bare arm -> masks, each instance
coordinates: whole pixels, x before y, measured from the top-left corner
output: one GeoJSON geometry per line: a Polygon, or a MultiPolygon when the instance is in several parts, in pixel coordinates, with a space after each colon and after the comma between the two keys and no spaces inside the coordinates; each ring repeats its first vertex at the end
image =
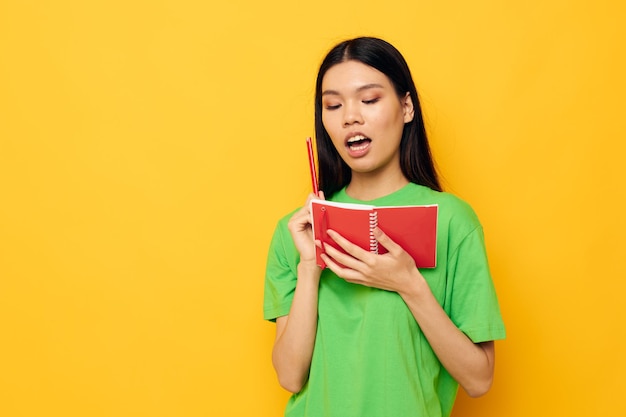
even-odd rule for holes
{"type": "Polygon", "coordinates": [[[339,276],[351,282],[396,292],[402,297],[444,367],[471,397],[476,397],[485,394],[491,386],[494,371],[495,351],[493,342],[474,343],[456,327],[436,300],[429,287],[410,256],[379,229],[375,229],[376,238],[389,252],[384,255],[374,255],[352,244],[335,232],[329,230],[329,234],[349,255],[344,254],[328,245],[324,247],[327,255],[323,255],[328,267],[339,276]],[[342,269],[334,260],[347,267],[342,269]]]}
{"type": "Polygon", "coordinates": [[[272,354],[273,364],[282,387],[291,392],[295,393],[300,391],[307,380],[312,357],[317,327],[317,300],[320,269],[317,265],[310,266],[300,263],[298,267],[298,281],[289,315],[277,318],[276,338],[272,354]]]}
{"type": "Polygon", "coordinates": [[[272,353],[272,361],[277,374],[280,385],[287,390],[294,393],[299,392],[307,381],[314,348],[317,326],[317,318],[318,292],[321,269],[317,266],[310,222],[310,214],[308,202],[316,196],[311,195],[303,208],[290,219],[289,228],[295,244],[300,254],[300,262],[297,268],[297,281],[294,296],[289,315],[277,318],[276,323],[276,337],[272,353]]]}

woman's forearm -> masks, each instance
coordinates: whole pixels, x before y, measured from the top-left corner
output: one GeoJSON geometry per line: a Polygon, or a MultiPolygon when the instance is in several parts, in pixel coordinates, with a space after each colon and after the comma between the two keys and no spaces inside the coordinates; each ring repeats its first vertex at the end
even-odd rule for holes
{"type": "Polygon", "coordinates": [[[276,338],[272,354],[272,360],[281,386],[291,392],[299,392],[307,381],[312,357],[316,334],[318,313],[318,292],[321,269],[313,263],[299,263],[298,268],[298,279],[289,315],[277,318],[276,338]]]}
{"type": "Polygon", "coordinates": [[[495,355],[493,342],[475,344],[462,332],[455,325],[446,314],[435,298],[423,277],[419,275],[404,292],[399,292],[412,313],[441,363],[470,396],[477,397],[486,393],[491,386],[494,370],[495,355]]]}

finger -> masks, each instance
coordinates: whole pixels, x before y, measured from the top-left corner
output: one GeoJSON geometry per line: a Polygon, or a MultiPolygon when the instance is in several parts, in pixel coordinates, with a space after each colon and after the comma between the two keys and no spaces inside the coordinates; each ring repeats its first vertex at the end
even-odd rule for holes
{"type": "Polygon", "coordinates": [[[374,236],[378,242],[380,244],[390,253],[395,254],[403,250],[400,246],[396,243],[378,227],[373,229],[374,236]]]}
{"type": "Polygon", "coordinates": [[[307,207],[303,207],[295,213],[293,215],[290,219],[288,223],[288,227],[290,231],[294,232],[309,231],[311,227],[310,215],[307,207]]]}
{"type": "Polygon", "coordinates": [[[313,193],[310,193],[308,196],[306,201],[304,205],[301,210],[303,214],[310,218],[311,216],[311,201],[314,200],[323,200],[323,192],[322,194],[322,198],[321,198],[313,193]]]}
{"type": "Polygon", "coordinates": [[[348,267],[344,264],[325,253],[321,255],[321,256],[327,267],[339,277],[349,282],[356,283],[363,283],[363,277],[361,273],[355,270],[348,267]]]}
{"type": "Polygon", "coordinates": [[[321,191],[320,190],[317,196],[315,193],[310,193],[307,198],[305,205],[305,206],[309,206],[310,201],[315,199],[316,200],[325,200],[324,193],[321,191]]]}
{"type": "Polygon", "coordinates": [[[332,258],[335,263],[343,265],[347,268],[354,269],[360,269],[362,262],[349,255],[326,243],[323,243],[324,252],[328,257],[332,258]]]}
{"type": "Polygon", "coordinates": [[[310,193],[307,197],[305,204],[304,203],[303,209],[306,209],[308,213],[310,206],[311,199],[312,200],[317,198],[314,193],[310,193]]]}
{"type": "Polygon", "coordinates": [[[320,256],[328,268],[332,271],[339,276],[341,276],[341,274],[344,268],[339,265],[334,259],[325,252],[323,252],[320,256]]]}
{"type": "Polygon", "coordinates": [[[295,224],[308,223],[309,221],[309,215],[306,209],[303,208],[297,212],[291,217],[290,222],[295,224]]]}
{"type": "Polygon", "coordinates": [[[370,252],[354,244],[332,229],[328,229],[327,232],[330,237],[347,253],[353,257],[357,259],[362,260],[371,255],[370,252]]]}
{"type": "Polygon", "coordinates": [[[297,213],[297,215],[299,215],[304,216],[308,218],[310,217],[311,209],[311,204],[310,204],[312,200],[319,200],[320,198],[313,193],[309,193],[306,200],[304,204],[301,208],[297,213]]]}

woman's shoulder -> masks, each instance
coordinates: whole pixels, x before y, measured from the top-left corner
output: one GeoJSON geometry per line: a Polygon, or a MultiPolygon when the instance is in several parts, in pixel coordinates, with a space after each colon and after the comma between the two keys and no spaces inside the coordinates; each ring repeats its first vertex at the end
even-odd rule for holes
{"type": "Polygon", "coordinates": [[[439,194],[440,202],[439,204],[447,208],[452,212],[456,214],[463,214],[468,215],[475,216],[475,213],[472,207],[468,202],[457,195],[446,191],[443,191],[438,193],[439,194]]]}
{"type": "Polygon", "coordinates": [[[409,192],[418,198],[427,201],[432,201],[432,204],[444,205],[454,210],[464,211],[468,210],[473,211],[470,205],[463,199],[457,195],[447,191],[437,191],[422,185],[412,183],[410,186],[409,192]]]}
{"type": "Polygon", "coordinates": [[[457,195],[446,191],[437,191],[421,185],[414,184],[414,191],[416,195],[420,195],[420,200],[424,202],[423,204],[434,204],[438,205],[439,219],[445,219],[448,221],[465,223],[477,226],[480,225],[478,218],[475,211],[469,203],[457,195]]]}

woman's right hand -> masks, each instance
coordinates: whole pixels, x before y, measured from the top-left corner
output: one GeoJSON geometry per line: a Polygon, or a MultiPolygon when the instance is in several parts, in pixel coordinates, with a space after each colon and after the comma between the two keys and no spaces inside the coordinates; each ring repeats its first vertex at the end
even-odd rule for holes
{"type": "Polygon", "coordinates": [[[308,197],[303,207],[292,216],[288,223],[288,228],[297,249],[300,254],[300,262],[308,262],[315,263],[316,261],[315,250],[315,243],[313,239],[313,234],[311,221],[310,202],[313,199],[324,199],[323,191],[319,191],[319,197],[312,193],[308,197]]]}

